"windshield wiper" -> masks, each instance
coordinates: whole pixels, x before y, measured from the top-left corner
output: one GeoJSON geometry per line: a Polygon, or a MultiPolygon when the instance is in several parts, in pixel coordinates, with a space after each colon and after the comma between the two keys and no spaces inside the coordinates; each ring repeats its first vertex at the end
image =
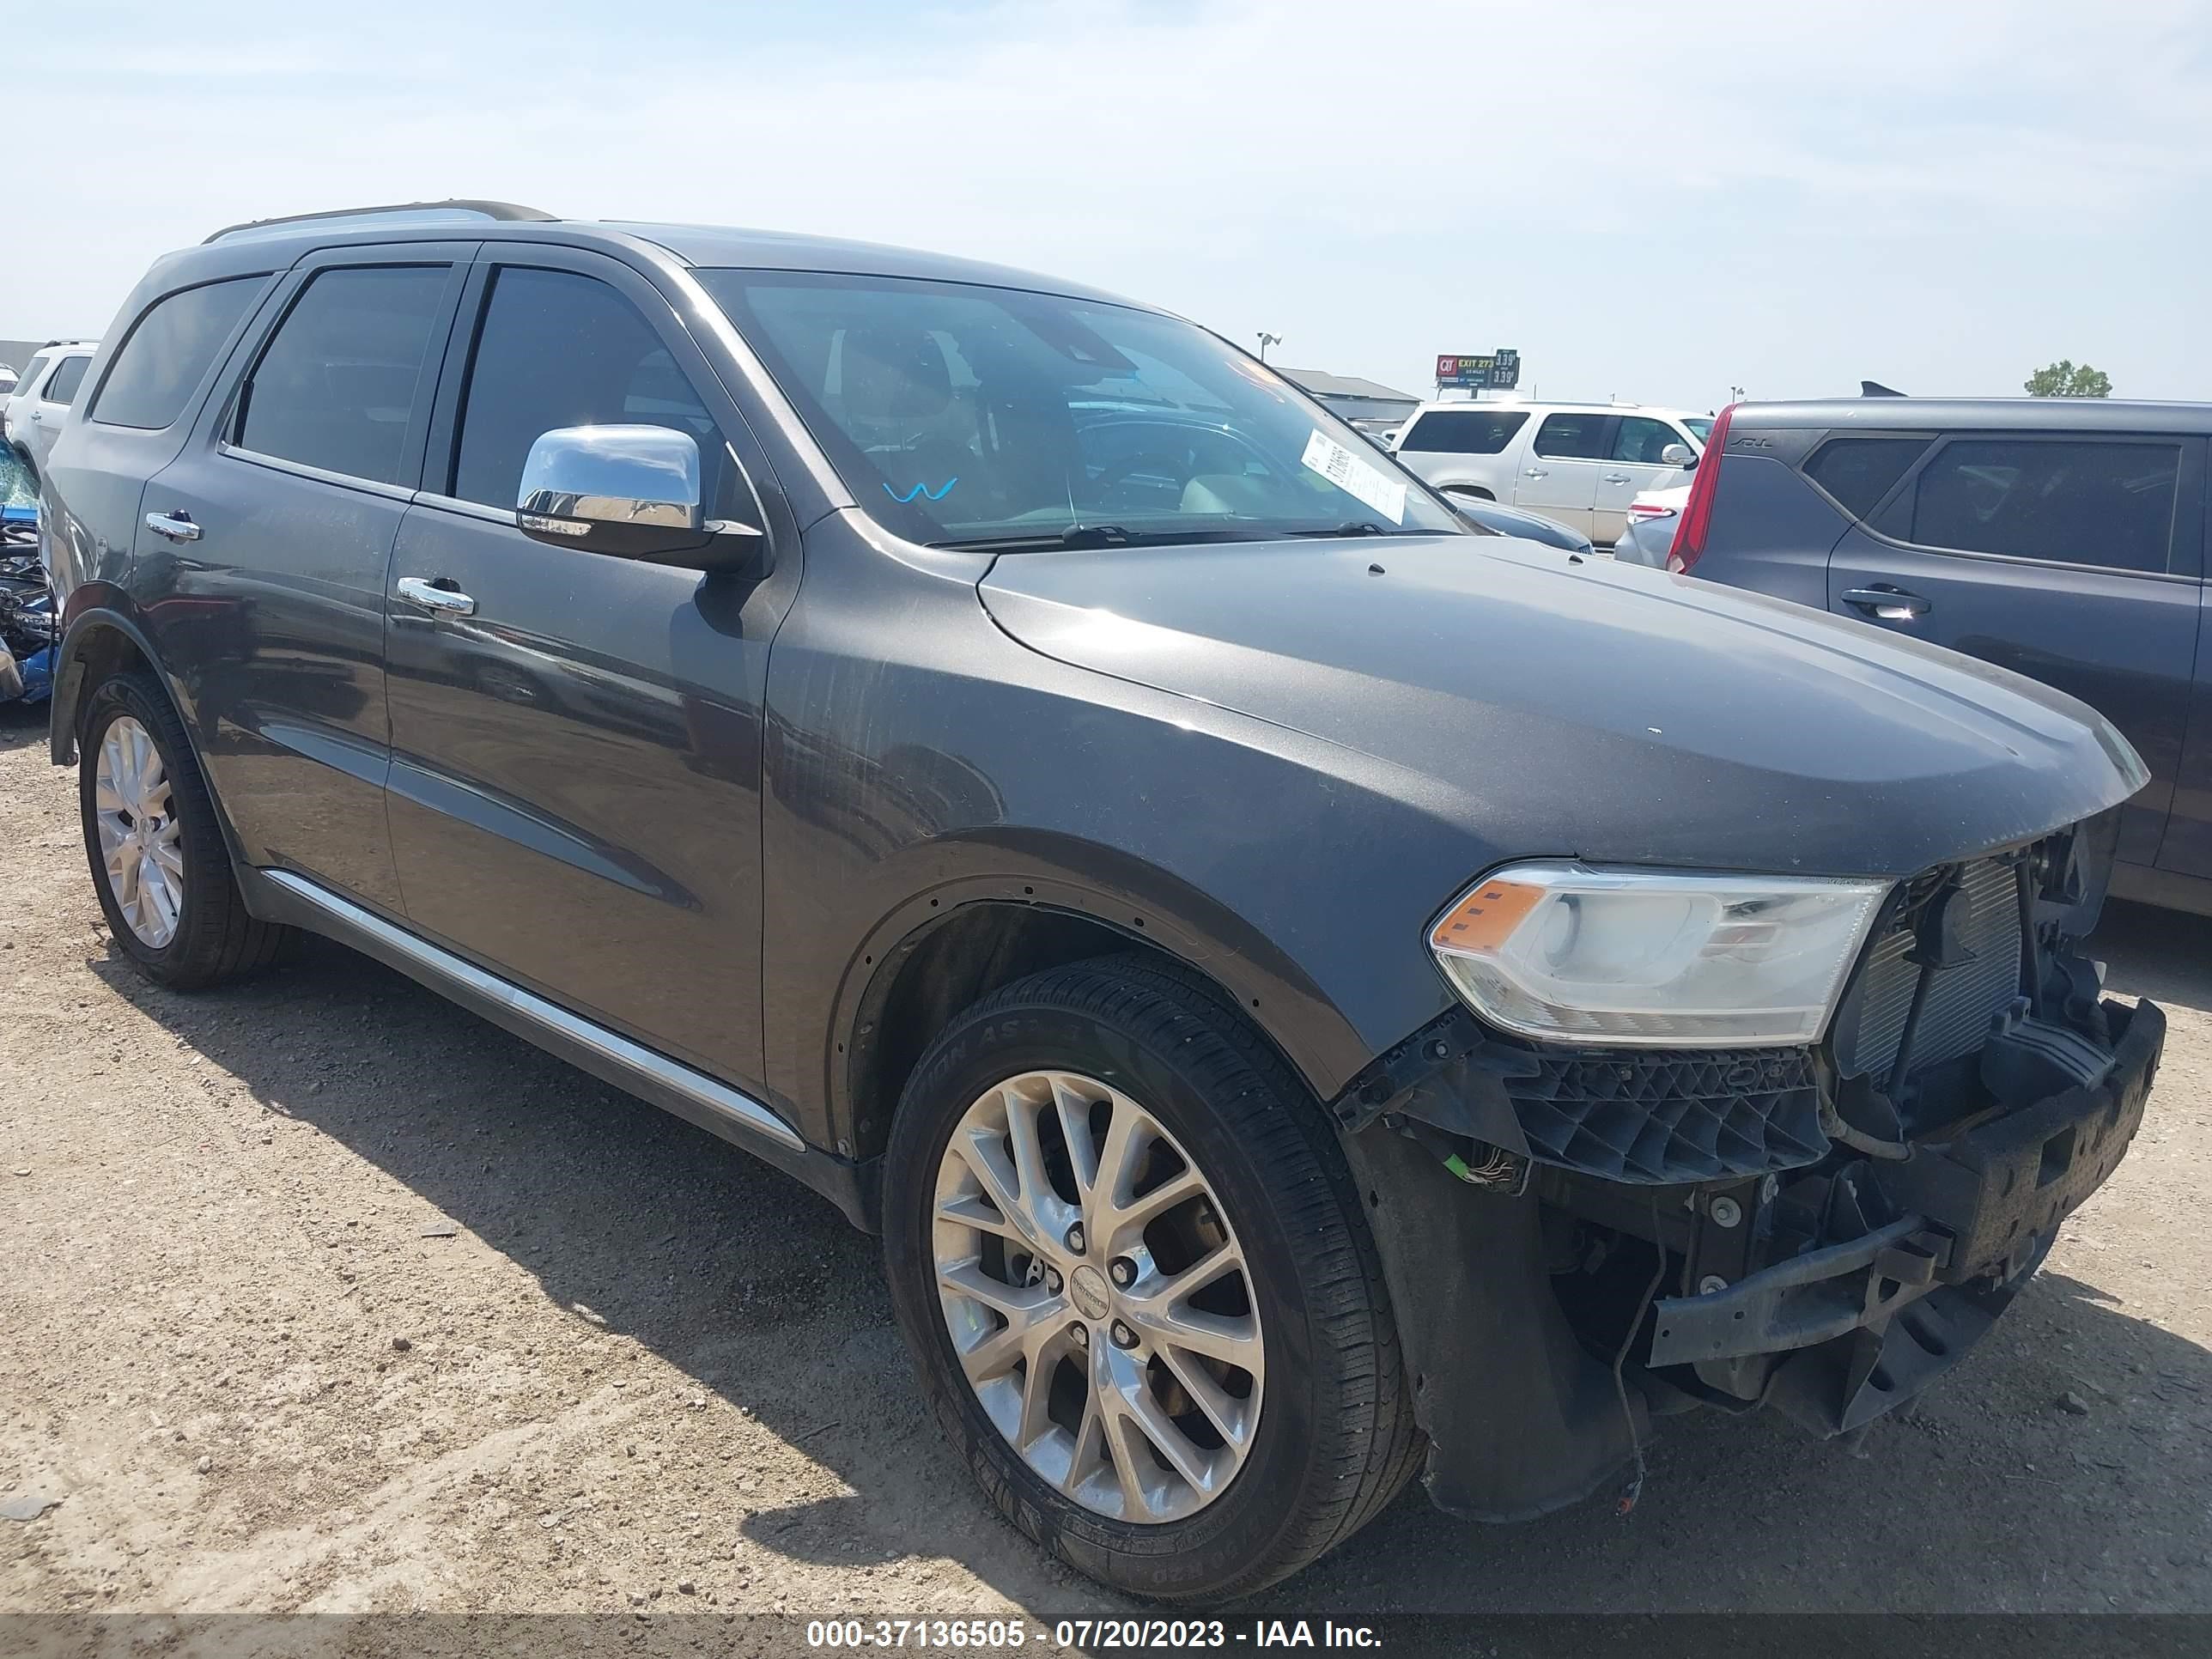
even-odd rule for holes
{"type": "Polygon", "coordinates": [[[1061,532],[937,541],[927,544],[938,550],[1005,552],[1165,545],[1212,542],[1266,539],[1268,532],[1239,530],[1168,530],[1134,532],[1116,525],[1076,525],[1061,532]]]}
{"type": "Polygon", "coordinates": [[[1344,538],[1370,536],[1385,536],[1427,533],[1403,528],[1393,530],[1370,521],[1348,521],[1333,527],[1313,527],[1291,530],[1282,533],[1289,537],[1317,538],[1344,538]]]}

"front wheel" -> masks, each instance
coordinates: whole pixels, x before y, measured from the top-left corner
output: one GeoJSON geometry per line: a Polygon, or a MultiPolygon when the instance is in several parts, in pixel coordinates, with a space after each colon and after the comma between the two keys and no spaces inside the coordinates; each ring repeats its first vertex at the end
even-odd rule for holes
{"type": "Polygon", "coordinates": [[[885,1163],[886,1260],[898,1316],[934,1408],[995,1504],[1024,1532],[1094,1578],[1138,1595],[1171,1599],[1238,1596],[1296,1571],[1370,1519],[1406,1482],[1419,1445],[1379,1262],[1339,1152],[1304,1085],[1235,1012],[1201,984],[1137,957],[1052,969],[1006,988],[957,1018],[925,1054],[905,1090],[885,1163]]]}

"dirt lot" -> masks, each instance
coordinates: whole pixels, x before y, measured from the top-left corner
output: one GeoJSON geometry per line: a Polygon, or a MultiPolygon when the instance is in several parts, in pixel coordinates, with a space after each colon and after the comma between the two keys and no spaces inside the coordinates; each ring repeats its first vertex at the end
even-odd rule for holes
{"type": "MultiPolygon", "coordinates": [[[[1109,1598],[1054,1569],[986,1510],[919,1407],[867,1240],[798,1185],[335,947],[314,946],[279,978],[188,999],[150,989],[110,950],[84,872],[71,775],[47,766],[42,723],[0,709],[0,1495],[58,1498],[35,1521],[0,1520],[0,1609],[626,1611],[632,1607],[975,1614],[1016,1605],[1047,1618],[1108,1611],[1109,1598]]],[[[2143,1133],[2116,1180],[2069,1224],[2048,1268],[1987,1345],[1925,1403],[1849,1456],[1771,1420],[1671,1419],[1639,1509],[1624,1521],[1601,1502],[1517,1529],[1471,1528],[1436,1516],[1418,1492],[1260,1610],[2212,1609],[2212,1254],[2205,1192],[2212,1174],[2212,925],[2116,906],[2104,941],[2116,990],[2159,999],[2173,1014],[2168,1060],[2143,1133]]]]}

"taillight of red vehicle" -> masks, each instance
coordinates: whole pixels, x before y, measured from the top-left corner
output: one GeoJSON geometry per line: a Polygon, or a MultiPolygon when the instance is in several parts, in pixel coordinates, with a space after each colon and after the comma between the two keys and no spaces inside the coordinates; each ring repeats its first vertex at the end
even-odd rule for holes
{"type": "Polygon", "coordinates": [[[1730,404],[1721,410],[1705,442],[1667,559],[1667,569],[1676,574],[1688,573],[1703,553],[1735,404],[1730,404]]]}

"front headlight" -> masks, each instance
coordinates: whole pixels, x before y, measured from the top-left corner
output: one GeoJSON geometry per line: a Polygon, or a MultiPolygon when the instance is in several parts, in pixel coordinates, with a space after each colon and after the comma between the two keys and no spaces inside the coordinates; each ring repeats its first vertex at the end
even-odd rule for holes
{"type": "Polygon", "coordinates": [[[1541,862],[1506,866],[1474,885],[1431,927],[1429,944],[1446,976],[1475,1012],[1498,1027],[1534,1038],[1613,1045],[1717,1047],[1805,1044],[1818,1040],[1890,884],[1804,878],[1685,874],[1541,862]]]}

